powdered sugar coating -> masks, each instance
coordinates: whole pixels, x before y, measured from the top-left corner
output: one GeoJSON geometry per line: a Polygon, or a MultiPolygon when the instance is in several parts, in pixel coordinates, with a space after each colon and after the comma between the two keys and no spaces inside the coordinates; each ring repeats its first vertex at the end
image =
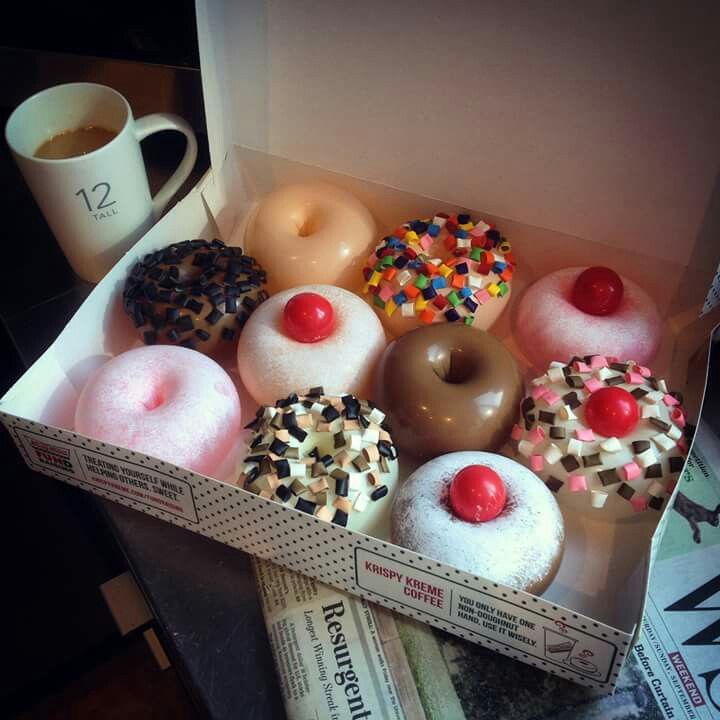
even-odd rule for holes
{"type": "Polygon", "coordinates": [[[394,543],[490,580],[523,590],[542,591],[551,580],[562,552],[564,537],[564,525],[562,515],[551,493],[531,471],[511,459],[490,453],[465,451],[442,455],[422,465],[399,488],[392,508],[391,538],[394,543]],[[485,465],[498,473],[506,487],[507,498],[505,509],[495,519],[482,523],[469,523],[456,518],[446,500],[451,480],[460,469],[473,464],[485,465]]]}
{"type": "Polygon", "coordinates": [[[327,394],[338,395],[349,393],[360,397],[367,396],[372,372],[386,344],[383,328],[375,313],[356,295],[340,288],[328,285],[307,285],[283,291],[272,296],[253,313],[242,332],[238,347],[238,367],[243,383],[251,395],[259,404],[270,405],[293,392],[315,386],[322,386],[327,394]],[[330,336],[323,340],[313,343],[297,342],[285,334],[283,327],[283,310],[289,299],[302,291],[320,294],[332,304],[335,315],[335,326],[330,336]]]}
{"type": "Polygon", "coordinates": [[[571,294],[575,281],[585,267],[571,267],[556,271],[537,281],[525,293],[518,304],[516,335],[519,345],[530,361],[538,368],[545,368],[552,360],[564,360],[575,355],[599,354],[624,358],[633,358],[640,364],[651,363],[657,351],[662,334],[660,317],[653,301],[637,284],[621,276],[624,287],[622,303],[615,312],[606,316],[594,316],[583,312],[572,304],[571,294]]]}
{"type": "Polygon", "coordinates": [[[167,346],[149,346],[130,350],[111,359],[90,378],[81,392],[76,409],[75,426],[77,431],[92,438],[141,452],[204,474],[212,475],[228,454],[240,430],[241,412],[237,391],[230,377],[217,363],[201,353],[183,347],[167,346]]]}

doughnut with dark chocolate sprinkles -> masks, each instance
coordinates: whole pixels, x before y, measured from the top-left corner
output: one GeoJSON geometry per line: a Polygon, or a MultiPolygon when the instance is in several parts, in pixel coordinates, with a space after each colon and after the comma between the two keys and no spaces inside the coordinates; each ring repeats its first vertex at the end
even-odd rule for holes
{"type": "Polygon", "coordinates": [[[240,248],[226,246],[219,240],[198,240],[176,242],[160,250],[149,253],[134,265],[125,283],[123,294],[123,307],[146,344],[159,342],[195,347],[197,338],[203,342],[198,346],[203,352],[211,354],[220,341],[229,342],[234,340],[250,314],[268,295],[263,288],[265,273],[252,257],[243,255],[240,248]],[[182,334],[197,329],[193,340],[182,334]],[[167,326],[171,326],[166,332],[159,334],[167,326]]]}

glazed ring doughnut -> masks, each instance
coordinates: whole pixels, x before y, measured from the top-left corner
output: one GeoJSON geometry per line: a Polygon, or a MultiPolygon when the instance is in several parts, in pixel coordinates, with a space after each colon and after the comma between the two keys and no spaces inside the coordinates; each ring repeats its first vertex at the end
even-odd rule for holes
{"type": "Polygon", "coordinates": [[[542,370],[553,361],[562,361],[574,355],[600,354],[622,358],[631,358],[641,364],[651,363],[658,349],[662,336],[662,324],[654,302],[638,285],[608,268],[596,267],[591,268],[573,267],[553,272],[534,283],[524,294],[518,305],[516,335],[519,347],[537,369],[542,370]]]}
{"type": "Polygon", "coordinates": [[[200,353],[181,347],[156,346],[135,348],[112,358],[92,375],[81,391],[75,413],[75,429],[86,436],[141,452],[207,475],[215,473],[233,448],[241,428],[241,409],[237,391],[230,376],[213,360],[200,353]]]}
{"type": "Polygon", "coordinates": [[[662,510],[684,466],[687,445],[683,432],[687,422],[681,394],[668,391],[665,381],[654,377],[649,369],[633,362],[621,362],[601,356],[590,356],[583,358],[574,358],[567,364],[553,363],[545,374],[532,381],[532,392],[521,402],[521,421],[512,429],[512,442],[518,460],[529,466],[544,481],[563,507],[609,523],[641,512],[662,510]]]}
{"type": "Polygon", "coordinates": [[[469,215],[437,213],[432,219],[414,220],[404,224],[382,240],[368,259],[363,271],[364,281],[363,292],[376,310],[388,332],[397,337],[421,325],[439,322],[463,323],[484,330],[491,327],[508,303],[511,292],[511,282],[516,263],[510,243],[493,227],[480,220],[474,222],[469,215]]]}
{"type": "Polygon", "coordinates": [[[509,458],[485,452],[457,452],[438,457],[416,469],[399,489],[392,508],[391,539],[393,543],[444,562],[491,581],[536,594],[543,592],[552,580],[560,564],[564,541],[564,524],[562,515],[552,494],[531,471],[509,458]]]}
{"type": "Polygon", "coordinates": [[[498,339],[483,331],[472,331],[461,325],[443,323],[417,329],[398,338],[389,345],[377,368],[377,400],[389,415],[394,432],[395,442],[402,451],[423,458],[460,450],[498,450],[507,439],[517,416],[517,410],[523,394],[523,382],[514,358],[498,339]]]}
{"type": "Polygon", "coordinates": [[[397,483],[398,469],[397,455],[385,422],[385,414],[377,407],[352,395],[326,396],[319,386],[302,395],[293,394],[271,406],[260,407],[250,427],[254,434],[239,483],[247,490],[334,523],[383,539],[389,538],[390,510],[397,483]]]}
{"type": "Polygon", "coordinates": [[[311,285],[284,291],[274,295],[259,308],[246,325],[237,348],[238,370],[244,386],[258,404],[269,405],[300,387],[323,385],[330,394],[352,393],[364,397],[370,388],[373,371],[386,345],[385,333],[377,317],[357,295],[337,287],[325,285],[311,285]]]}
{"type": "Polygon", "coordinates": [[[228,246],[218,239],[210,241],[198,239],[179,242],[147,255],[133,267],[124,287],[123,308],[132,319],[145,345],[163,344],[178,345],[212,355],[219,344],[233,341],[255,308],[268,297],[264,287],[266,274],[253,258],[243,254],[241,248],[228,246]]]}
{"type": "Polygon", "coordinates": [[[276,190],[262,199],[247,227],[244,244],[255,254],[261,265],[267,269],[269,291],[274,293],[296,286],[316,283],[334,285],[353,290],[357,288],[358,274],[375,236],[376,226],[371,214],[353,195],[335,186],[319,183],[293,185],[276,190]]]}

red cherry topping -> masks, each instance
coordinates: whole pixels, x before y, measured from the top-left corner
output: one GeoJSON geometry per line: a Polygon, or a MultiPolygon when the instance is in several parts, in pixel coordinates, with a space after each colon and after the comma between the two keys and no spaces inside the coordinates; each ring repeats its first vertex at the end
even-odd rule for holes
{"type": "Polygon", "coordinates": [[[506,498],[506,491],[505,486],[498,474],[487,466],[479,465],[469,465],[458,472],[451,481],[449,492],[449,498],[451,509],[457,517],[467,522],[477,523],[491,520],[498,516],[505,506],[506,498]]]}
{"type": "Polygon", "coordinates": [[[633,431],[637,425],[640,417],[638,404],[634,396],[626,390],[618,387],[606,387],[593,392],[585,404],[585,419],[590,428],[597,434],[607,437],[624,437],[633,431]]]}
{"type": "Polygon", "coordinates": [[[310,292],[296,294],[286,303],[283,314],[284,327],[287,334],[296,341],[306,343],[313,343],[327,338],[332,332],[334,325],[334,312],[331,304],[326,298],[318,294],[310,292]]]}
{"type": "Polygon", "coordinates": [[[572,291],[572,303],[581,311],[592,315],[601,316],[613,313],[619,306],[623,297],[624,288],[622,280],[618,274],[610,268],[597,266],[585,269],[577,278],[572,291]]]}

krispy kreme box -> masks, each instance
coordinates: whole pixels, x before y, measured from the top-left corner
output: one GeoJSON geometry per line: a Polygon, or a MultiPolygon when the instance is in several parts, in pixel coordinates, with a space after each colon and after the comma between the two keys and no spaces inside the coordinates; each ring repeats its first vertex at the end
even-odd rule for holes
{"type": "MultiPolygon", "coordinates": [[[[92,440],[73,432],[74,405],[88,375],[107,359],[139,343],[122,309],[120,295],[126,274],[141,255],[182,239],[215,236],[239,245],[246,220],[259,198],[271,190],[296,181],[323,180],[351,191],[371,210],[381,236],[406,219],[462,209],[496,224],[511,241],[519,263],[511,306],[492,330],[514,353],[529,380],[533,375],[512,337],[513,306],[528,285],[551,270],[572,265],[609,264],[643,286],[655,300],[665,320],[665,335],[653,369],[684,394],[692,420],[699,416],[706,370],[703,348],[713,316],[698,317],[718,262],[712,212],[720,146],[713,122],[720,100],[715,76],[697,71],[720,55],[712,37],[694,28],[694,8],[674,8],[671,18],[654,9],[615,19],[604,10],[582,12],[509,6],[481,7],[426,3],[412,9],[371,0],[356,6],[284,2],[198,2],[197,18],[212,167],[201,183],[141,240],[98,285],[52,345],[0,401],[2,419],[30,467],[72,485],[278,563],[494,650],[591,688],[611,691],[641,618],[653,548],[662,530],[662,513],[641,513],[633,522],[612,524],[567,517],[567,543],[560,571],[542,597],[535,597],[373,538],[328,523],[242,490],[231,467],[220,480],[205,477],[140,453],[92,440]],[[693,28],[682,53],[665,53],[662,41],[669,26],[677,43],[693,28]]],[[[240,386],[245,420],[253,418],[256,406],[240,386]]],[[[418,464],[401,455],[401,478],[418,464]]],[[[222,363],[237,379],[232,356],[222,363]]]]}

